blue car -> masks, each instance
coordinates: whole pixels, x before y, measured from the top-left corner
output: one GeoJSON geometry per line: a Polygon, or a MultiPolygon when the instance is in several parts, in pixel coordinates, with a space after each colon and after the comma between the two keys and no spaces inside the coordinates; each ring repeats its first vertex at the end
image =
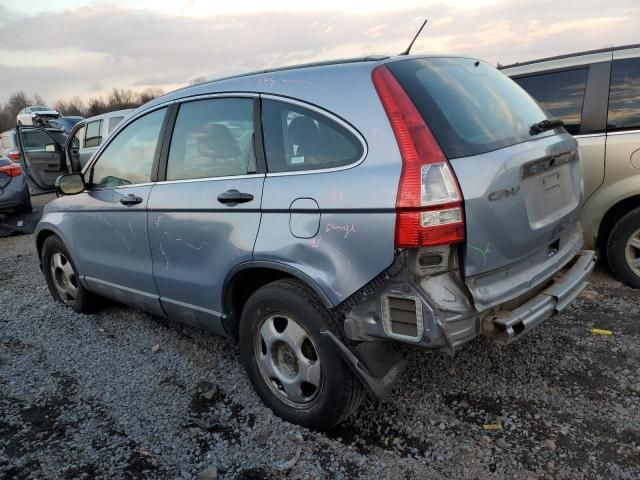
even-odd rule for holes
{"type": "Polygon", "coordinates": [[[565,309],[584,288],[595,261],[594,252],[582,249],[582,233],[578,220],[582,181],[577,142],[520,87],[485,62],[467,57],[401,55],[314,64],[232,77],[182,89],[151,101],[125,117],[81,170],[53,180],[55,169],[65,166],[69,145],[45,144],[40,150],[25,151],[26,160],[50,179],[62,196],[48,203],[34,236],[43,272],[53,298],[80,312],[90,312],[98,295],[237,339],[247,373],[260,397],[280,417],[312,428],[329,429],[350,416],[367,392],[378,398],[387,398],[407,363],[404,346],[451,353],[482,334],[503,345],[520,338],[549,317],[565,309]]]}

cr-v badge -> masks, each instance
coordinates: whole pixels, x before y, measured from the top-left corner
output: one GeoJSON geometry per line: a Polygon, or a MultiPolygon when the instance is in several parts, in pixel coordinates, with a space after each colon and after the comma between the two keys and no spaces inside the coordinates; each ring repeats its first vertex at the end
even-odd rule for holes
{"type": "Polygon", "coordinates": [[[509,189],[500,190],[492,192],[487,196],[490,201],[495,201],[515,196],[520,191],[520,186],[509,189]]]}

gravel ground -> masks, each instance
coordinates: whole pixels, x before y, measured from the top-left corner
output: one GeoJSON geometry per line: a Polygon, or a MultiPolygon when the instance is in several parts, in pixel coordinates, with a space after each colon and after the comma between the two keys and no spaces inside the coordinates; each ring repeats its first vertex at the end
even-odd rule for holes
{"type": "Polygon", "coordinates": [[[453,357],[411,351],[409,369],[389,402],[380,405],[368,400],[352,421],[327,435],[289,424],[274,416],[258,399],[238,362],[237,348],[232,341],[115,305],[89,317],[52,302],[38,267],[31,234],[0,238],[0,478],[239,478],[402,478],[640,478],[640,309],[636,293],[597,271],[587,292],[565,313],[547,322],[516,344],[501,349],[479,338],[453,357]],[[593,327],[612,330],[613,336],[592,334],[593,327]],[[501,429],[485,430],[483,425],[497,423],[501,429]]]}

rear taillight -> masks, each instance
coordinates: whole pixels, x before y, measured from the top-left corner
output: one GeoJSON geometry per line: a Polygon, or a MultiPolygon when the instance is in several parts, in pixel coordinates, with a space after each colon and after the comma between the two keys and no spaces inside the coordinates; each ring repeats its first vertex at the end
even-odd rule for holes
{"type": "Polygon", "coordinates": [[[20,165],[18,164],[10,164],[8,165],[0,166],[0,173],[4,173],[10,177],[16,177],[21,175],[22,174],[22,170],[20,165]]]}
{"type": "Polygon", "coordinates": [[[12,152],[11,152],[6,156],[10,159],[15,161],[19,161],[20,159],[20,152],[16,151],[12,152]]]}
{"type": "Polygon", "coordinates": [[[403,163],[396,204],[396,221],[395,244],[397,248],[407,248],[457,243],[464,240],[464,221],[462,196],[454,173],[447,159],[421,115],[407,94],[387,67],[383,65],[375,68],[372,74],[372,80],[388,117],[397,140],[403,163]]]}

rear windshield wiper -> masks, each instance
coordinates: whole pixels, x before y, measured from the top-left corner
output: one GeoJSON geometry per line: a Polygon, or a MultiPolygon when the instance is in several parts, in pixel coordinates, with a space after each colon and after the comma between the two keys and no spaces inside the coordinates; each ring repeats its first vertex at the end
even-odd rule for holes
{"type": "Polygon", "coordinates": [[[564,122],[558,118],[553,118],[551,119],[546,119],[531,125],[529,132],[531,136],[537,135],[543,132],[560,127],[564,127],[564,122]]]}

